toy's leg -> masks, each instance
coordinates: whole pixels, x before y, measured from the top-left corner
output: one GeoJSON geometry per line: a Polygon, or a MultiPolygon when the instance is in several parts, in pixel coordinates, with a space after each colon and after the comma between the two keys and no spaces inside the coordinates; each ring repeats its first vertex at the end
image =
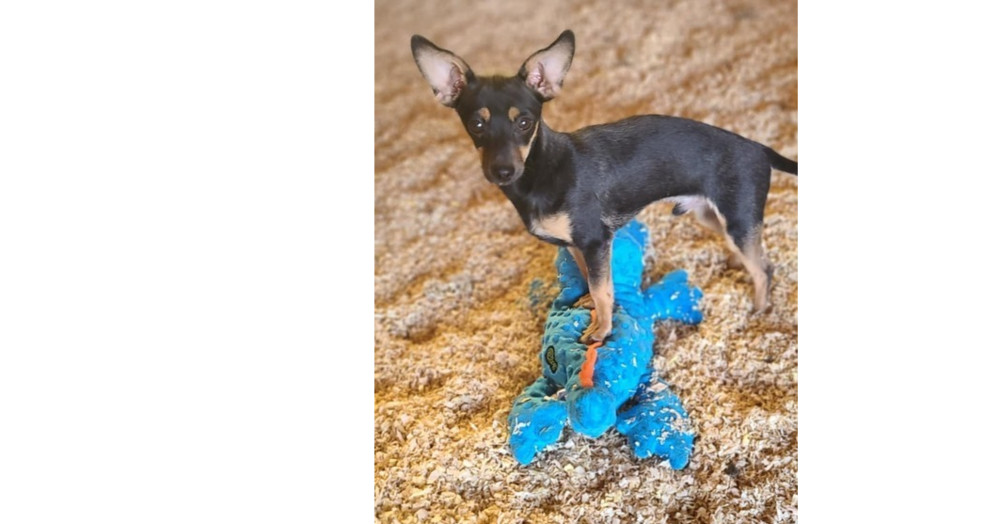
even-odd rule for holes
{"type": "Polygon", "coordinates": [[[644,294],[645,300],[654,319],[672,319],[691,324],[696,324],[702,321],[702,314],[698,306],[702,293],[698,288],[691,285],[687,282],[687,273],[682,270],[675,270],[667,275],[659,282],[648,288],[644,294]]]}
{"type": "Polygon", "coordinates": [[[553,397],[559,392],[560,386],[545,377],[541,377],[526,388],[515,400],[508,419],[510,434],[509,442],[513,456],[522,464],[529,464],[539,451],[558,440],[567,421],[567,410],[565,401],[553,397]]]}
{"type": "Polygon", "coordinates": [[[673,469],[681,469],[687,465],[693,446],[694,433],[689,421],[688,416],[677,396],[671,392],[665,383],[657,379],[649,384],[641,386],[633,400],[634,404],[622,410],[618,415],[616,428],[627,437],[630,447],[640,459],[654,455],[667,459],[673,469]]]}

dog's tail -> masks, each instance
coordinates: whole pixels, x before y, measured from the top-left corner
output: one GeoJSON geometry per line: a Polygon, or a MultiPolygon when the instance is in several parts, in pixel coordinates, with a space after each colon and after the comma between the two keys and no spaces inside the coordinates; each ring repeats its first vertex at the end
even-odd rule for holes
{"type": "Polygon", "coordinates": [[[772,167],[781,171],[792,174],[797,176],[797,162],[789,159],[783,156],[771,149],[765,146],[764,149],[770,161],[772,167]]]}

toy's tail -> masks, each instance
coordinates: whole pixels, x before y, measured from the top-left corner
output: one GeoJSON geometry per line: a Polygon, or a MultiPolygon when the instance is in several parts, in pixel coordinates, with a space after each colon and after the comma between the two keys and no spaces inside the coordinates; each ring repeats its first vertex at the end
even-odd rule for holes
{"type": "Polygon", "coordinates": [[[649,287],[645,293],[645,297],[654,320],[669,319],[674,319],[690,324],[700,323],[702,319],[702,313],[697,305],[702,295],[701,290],[687,283],[687,273],[682,270],[675,270],[667,275],[658,283],[649,287]]]}
{"type": "Polygon", "coordinates": [[[787,158],[774,151],[774,150],[765,146],[764,149],[770,161],[772,167],[781,171],[792,174],[797,176],[797,162],[787,158]]]}

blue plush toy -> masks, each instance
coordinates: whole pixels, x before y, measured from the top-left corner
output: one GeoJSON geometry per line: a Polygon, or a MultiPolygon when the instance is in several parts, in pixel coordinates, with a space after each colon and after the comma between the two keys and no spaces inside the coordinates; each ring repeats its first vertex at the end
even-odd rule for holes
{"type": "Polygon", "coordinates": [[[654,324],[658,320],[673,319],[692,324],[700,323],[702,316],[696,304],[702,295],[700,290],[689,285],[685,271],[674,271],[646,290],[642,291],[643,258],[648,236],[645,226],[634,220],[617,232],[612,246],[612,273],[615,295],[613,330],[601,346],[586,346],[579,341],[591,318],[591,310],[573,305],[587,292],[587,285],[571,255],[565,248],[560,248],[556,261],[560,291],[553,303],[545,328],[540,356],[544,374],[516,398],[508,419],[511,451],[521,464],[529,464],[538,452],[557,441],[567,421],[573,430],[595,439],[613,426],[627,437],[630,447],[640,459],[654,455],[667,459],[674,469],[686,466],[692,448],[694,435],[681,402],[662,381],[652,376],[654,324]]]}

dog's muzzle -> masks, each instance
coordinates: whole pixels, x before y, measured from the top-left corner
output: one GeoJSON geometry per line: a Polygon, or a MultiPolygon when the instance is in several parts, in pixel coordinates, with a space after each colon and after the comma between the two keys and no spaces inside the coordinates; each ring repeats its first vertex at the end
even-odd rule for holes
{"type": "Polygon", "coordinates": [[[517,172],[513,166],[497,165],[493,165],[490,169],[491,178],[499,185],[506,185],[513,181],[517,172]]]}

